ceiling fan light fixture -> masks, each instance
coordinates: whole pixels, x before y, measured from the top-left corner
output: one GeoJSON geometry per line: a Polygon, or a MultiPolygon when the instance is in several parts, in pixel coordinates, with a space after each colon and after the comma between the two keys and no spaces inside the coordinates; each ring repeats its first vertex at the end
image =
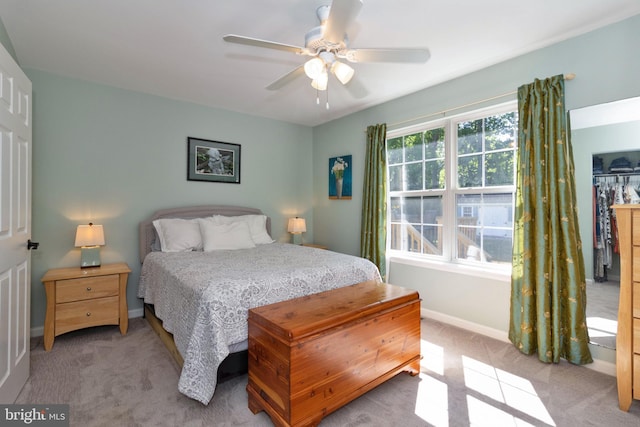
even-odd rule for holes
{"type": "Polygon", "coordinates": [[[323,60],[318,57],[314,57],[305,63],[304,68],[305,74],[311,79],[315,79],[321,74],[325,71],[325,64],[323,60]]]}
{"type": "Polygon", "coordinates": [[[318,90],[323,91],[327,89],[328,81],[328,75],[325,70],[325,72],[319,74],[318,77],[312,80],[311,85],[313,88],[318,90]]]}
{"type": "Polygon", "coordinates": [[[335,61],[332,66],[331,70],[340,82],[344,85],[348,83],[352,78],[355,72],[353,68],[346,64],[338,61],[335,61]]]}

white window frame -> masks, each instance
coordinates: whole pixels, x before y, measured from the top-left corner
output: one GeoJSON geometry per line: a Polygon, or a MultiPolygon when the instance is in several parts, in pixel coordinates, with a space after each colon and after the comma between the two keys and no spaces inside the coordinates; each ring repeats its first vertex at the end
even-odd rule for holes
{"type": "MultiPolygon", "coordinates": [[[[506,103],[466,112],[448,117],[388,131],[387,140],[440,127],[445,128],[445,189],[416,191],[415,196],[442,195],[442,240],[442,255],[421,254],[400,250],[394,250],[390,248],[390,239],[387,239],[387,256],[391,260],[413,265],[428,265],[435,268],[448,271],[462,271],[477,275],[484,275],[494,278],[500,276],[506,280],[511,271],[511,263],[494,263],[470,261],[458,256],[456,246],[452,243],[457,241],[456,228],[456,199],[459,194],[494,194],[511,192],[515,198],[515,180],[516,166],[514,162],[514,185],[506,186],[484,187],[458,188],[457,166],[457,127],[460,122],[471,121],[490,116],[517,111],[517,101],[513,100],[506,103]]],[[[387,191],[387,205],[390,206],[391,198],[399,196],[409,197],[406,191],[397,192],[387,191]]],[[[387,227],[387,235],[391,236],[391,216],[388,212],[387,227]]]]}

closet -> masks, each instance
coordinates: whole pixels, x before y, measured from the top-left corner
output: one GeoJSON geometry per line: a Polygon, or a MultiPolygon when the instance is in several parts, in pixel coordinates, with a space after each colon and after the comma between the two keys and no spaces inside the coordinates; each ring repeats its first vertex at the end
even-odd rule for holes
{"type": "Polygon", "coordinates": [[[594,278],[595,282],[619,281],[620,276],[619,257],[619,242],[616,223],[616,217],[611,205],[640,204],[640,152],[620,152],[593,155],[593,237],[594,259],[594,278]]]}

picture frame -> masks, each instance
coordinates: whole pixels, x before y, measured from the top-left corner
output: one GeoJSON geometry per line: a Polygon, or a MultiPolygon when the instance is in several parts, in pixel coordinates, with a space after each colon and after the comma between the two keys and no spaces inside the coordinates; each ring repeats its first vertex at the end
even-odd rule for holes
{"type": "Polygon", "coordinates": [[[192,137],[187,137],[188,150],[187,169],[187,180],[192,181],[202,181],[240,184],[240,174],[241,146],[238,144],[209,140],[192,137]]]}
{"type": "Polygon", "coordinates": [[[329,183],[328,187],[329,191],[329,199],[344,200],[352,200],[352,155],[345,155],[343,156],[333,157],[329,159],[329,183]]]}

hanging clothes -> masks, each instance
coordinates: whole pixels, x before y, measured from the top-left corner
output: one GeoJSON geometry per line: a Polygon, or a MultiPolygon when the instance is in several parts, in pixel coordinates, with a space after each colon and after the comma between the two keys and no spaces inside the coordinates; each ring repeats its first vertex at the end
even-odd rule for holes
{"type": "Polygon", "coordinates": [[[599,282],[607,281],[607,269],[611,269],[612,252],[611,241],[611,211],[609,207],[611,206],[611,189],[606,182],[596,186],[596,193],[597,197],[596,201],[597,207],[597,231],[595,252],[595,264],[594,279],[599,282]]]}
{"type": "Polygon", "coordinates": [[[640,175],[623,176],[617,175],[594,176],[594,183],[592,191],[594,210],[594,280],[598,282],[607,281],[607,271],[613,267],[613,255],[619,253],[615,213],[610,207],[615,204],[640,204],[640,198],[638,191],[640,184],[640,175]]]}

